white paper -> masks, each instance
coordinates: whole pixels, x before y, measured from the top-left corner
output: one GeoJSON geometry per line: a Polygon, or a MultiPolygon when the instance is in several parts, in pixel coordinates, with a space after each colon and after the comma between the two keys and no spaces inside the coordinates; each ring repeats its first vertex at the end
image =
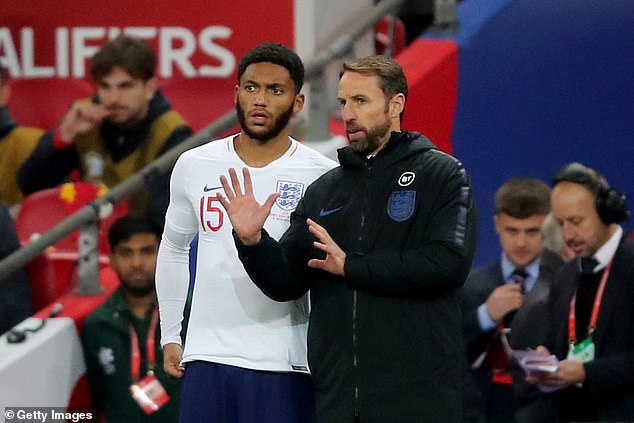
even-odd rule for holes
{"type": "MultiPolygon", "coordinates": [[[[559,367],[559,361],[555,355],[544,355],[533,350],[512,350],[513,357],[526,373],[549,374],[555,373],[559,367]]],[[[545,393],[553,392],[564,388],[570,385],[553,385],[539,384],[538,386],[541,391],[545,393]]]]}

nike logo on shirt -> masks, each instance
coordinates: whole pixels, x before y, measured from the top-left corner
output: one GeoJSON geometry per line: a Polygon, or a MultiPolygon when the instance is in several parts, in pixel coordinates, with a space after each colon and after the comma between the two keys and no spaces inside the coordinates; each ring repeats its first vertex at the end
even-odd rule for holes
{"type": "Polygon", "coordinates": [[[337,208],[326,210],[325,210],[322,208],[319,213],[320,218],[321,217],[324,217],[336,212],[342,209],[342,206],[337,208]]]}
{"type": "Polygon", "coordinates": [[[208,192],[223,188],[221,187],[223,186],[211,187],[211,188],[206,185],[205,186],[203,190],[204,192],[208,192]]]}

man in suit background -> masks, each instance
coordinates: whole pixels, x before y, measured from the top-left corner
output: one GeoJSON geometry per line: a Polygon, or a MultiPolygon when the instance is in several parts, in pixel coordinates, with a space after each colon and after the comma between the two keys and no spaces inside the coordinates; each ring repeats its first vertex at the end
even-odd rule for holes
{"type": "MultiPolygon", "coordinates": [[[[474,269],[466,281],[463,292],[464,331],[469,367],[465,375],[465,421],[476,422],[515,422],[515,410],[510,358],[508,354],[508,341],[515,348],[535,347],[543,343],[547,317],[545,312],[550,284],[553,274],[562,262],[558,255],[550,251],[544,252],[542,244],[542,225],[550,210],[550,190],[546,184],[534,178],[514,178],[502,185],[496,193],[494,222],[502,250],[500,262],[474,269]]],[[[535,387],[521,390],[521,407],[539,402],[542,397],[535,387]]],[[[535,408],[544,412],[536,421],[549,421],[545,416],[552,415],[552,407],[540,405],[535,408]]],[[[522,376],[515,380],[525,387],[522,376]]]]}
{"type": "MultiPolygon", "coordinates": [[[[542,252],[540,256],[539,277],[530,291],[526,294],[522,305],[517,311],[511,323],[511,345],[513,349],[520,350],[534,349],[547,341],[551,320],[549,312],[549,297],[552,284],[555,280],[557,273],[564,263],[573,259],[574,255],[563,239],[561,228],[551,212],[544,220],[541,227],[542,241],[542,252]]],[[[511,369],[513,378],[513,402],[515,423],[559,423],[558,413],[554,399],[550,396],[546,395],[537,387],[533,384],[527,383],[526,374],[518,364],[514,362],[511,369]]]]}
{"type": "MultiPolygon", "coordinates": [[[[619,223],[629,219],[629,212],[625,196],[610,187],[605,179],[593,170],[573,162],[559,170],[556,175],[551,199],[553,214],[562,228],[564,239],[577,258],[562,269],[552,289],[549,302],[552,321],[548,347],[560,360],[558,371],[547,375],[529,375],[530,381],[562,389],[556,393],[561,421],[631,421],[634,414],[634,240],[625,235],[619,223]]],[[[539,350],[548,355],[548,350],[543,347],[539,350]]]]}

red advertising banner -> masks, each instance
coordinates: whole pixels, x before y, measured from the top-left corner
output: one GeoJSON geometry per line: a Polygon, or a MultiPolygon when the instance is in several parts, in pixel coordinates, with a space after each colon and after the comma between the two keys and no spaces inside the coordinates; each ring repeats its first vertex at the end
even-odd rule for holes
{"type": "MultiPolygon", "coordinates": [[[[106,40],[123,33],[145,38],[156,51],[158,59],[157,73],[161,80],[161,85],[175,108],[187,118],[196,130],[233,107],[232,95],[238,61],[242,54],[259,42],[276,41],[292,46],[294,30],[293,0],[255,2],[243,0],[217,0],[212,2],[199,0],[186,0],[178,2],[164,0],[131,2],[120,0],[89,2],[78,0],[62,0],[34,1],[4,0],[0,6],[0,63],[7,68],[14,84],[10,108],[20,123],[40,126],[32,116],[42,115],[36,108],[45,108],[47,117],[57,113],[54,119],[59,119],[63,113],[50,106],[61,96],[85,92],[86,84],[76,81],[87,79],[90,58],[106,40]]],[[[66,107],[69,99],[64,99],[63,103],[66,107]]]]}

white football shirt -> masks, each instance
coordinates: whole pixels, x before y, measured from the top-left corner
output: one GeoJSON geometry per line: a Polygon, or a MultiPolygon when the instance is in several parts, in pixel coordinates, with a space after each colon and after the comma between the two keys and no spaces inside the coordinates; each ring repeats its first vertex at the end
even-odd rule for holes
{"type": "Polygon", "coordinates": [[[174,343],[182,344],[180,334],[189,281],[189,245],[195,234],[199,234],[196,273],[190,318],[182,362],[201,360],[258,370],[279,371],[308,371],[306,347],[308,312],[308,298],[281,303],[271,300],[251,281],[238,258],[232,235],[232,227],[224,209],[215,196],[219,191],[224,195],[219,179],[224,174],[229,181],[228,168],[235,168],[242,183],[241,168],[249,168],[257,201],[263,203],[272,192],[281,192],[264,226],[272,238],[279,239],[289,225],[290,217],[308,186],[321,175],[338,164],[291,138],[290,146],[283,156],[262,168],[247,167],[234,150],[234,135],[187,151],[180,156],[173,170],[171,178],[170,199],[162,241],[159,249],[156,278],[162,333],[161,344],[174,343]]]}

